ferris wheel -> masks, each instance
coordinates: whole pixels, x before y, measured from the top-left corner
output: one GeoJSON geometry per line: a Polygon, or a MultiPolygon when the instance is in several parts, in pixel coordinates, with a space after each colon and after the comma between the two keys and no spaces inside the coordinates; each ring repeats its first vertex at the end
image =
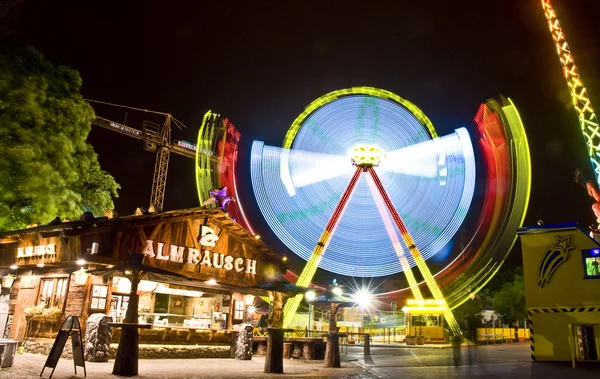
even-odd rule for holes
{"type": "MultiPolygon", "coordinates": [[[[269,146],[260,141],[253,142],[251,157],[252,184],[260,210],[273,231],[285,245],[308,262],[296,284],[309,285],[318,267],[338,274],[356,277],[378,277],[404,272],[415,298],[423,298],[411,269],[416,265],[434,297],[443,300],[443,295],[425,261],[440,252],[449,242],[465,220],[474,195],[476,167],[472,141],[466,129],[460,128],[447,135],[439,136],[428,118],[412,103],[388,91],[369,87],[355,87],[330,93],[314,101],[296,119],[285,136],[283,147],[269,146]]],[[[494,156],[495,145],[488,148],[482,143],[484,150],[493,152],[487,163],[505,162],[510,155],[494,156]]],[[[449,262],[441,278],[453,282],[455,262],[449,262]]],[[[286,305],[286,314],[294,313],[301,299],[297,297],[286,305]]],[[[465,292],[464,288],[452,282],[458,292],[465,292]]],[[[497,213],[494,208],[481,223],[497,213]]],[[[516,211],[522,216],[527,203],[516,211]]],[[[476,248],[471,255],[482,255],[476,248]]],[[[472,242],[490,240],[473,238],[472,242]]],[[[451,314],[446,318],[452,324],[451,314]]]]}

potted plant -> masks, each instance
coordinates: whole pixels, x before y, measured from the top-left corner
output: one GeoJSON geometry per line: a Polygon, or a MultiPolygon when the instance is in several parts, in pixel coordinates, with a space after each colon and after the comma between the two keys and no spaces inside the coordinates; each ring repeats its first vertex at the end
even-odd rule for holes
{"type": "Polygon", "coordinates": [[[408,345],[416,345],[417,343],[417,336],[413,335],[407,335],[405,341],[407,346],[408,345]]]}

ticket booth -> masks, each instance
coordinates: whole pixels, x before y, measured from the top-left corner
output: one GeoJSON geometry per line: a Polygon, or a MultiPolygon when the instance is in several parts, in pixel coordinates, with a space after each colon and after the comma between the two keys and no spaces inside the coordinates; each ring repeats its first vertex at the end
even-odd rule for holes
{"type": "Polygon", "coordinates": [[[431,299],[422,300],[408,299],[406,305],[403,309],[406,329],[406,334],[413,336],[423,335],[427,339],[434,341],[437,340],[439,341],[444,340],[444,314],[445,305],[443,301],[431,299]]]}
{"type": "Polygon", "coordinates": [[[518,229],[522,247],[526,301],[531,339],[531,359],[537,361],[580,361],[586,360],[593,361],[600,358],[600,273],[598,268],[600,263],[600,243],[587,232],[579,228],[576,223],[555,225],[546,225],[518,229]]]}

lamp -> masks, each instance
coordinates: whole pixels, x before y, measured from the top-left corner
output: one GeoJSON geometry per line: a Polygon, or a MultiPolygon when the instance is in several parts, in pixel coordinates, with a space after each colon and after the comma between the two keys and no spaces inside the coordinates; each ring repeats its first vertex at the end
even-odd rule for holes
{"type": "Polygon", "coordinates": [[[253,295],[246,295],[245,298],[245,303],[248,307],[249,306],[253,305],[255,298],[255,296],[253,295]]]}
{"type": "Polygon", "coordinates": [[[2,288],[11,288],[16,278],[16,276],[11,274],[7,274],[9,275],[5,275],[2,279],[2,288]]]}
{"type": "Polygon", "coordinates": [[[83,267],[82,268],[74,273],[75,279],[76,284],[81,286],[86,284],[88,275],[86,272],[83,267]]]}
{"type": "Polygon", "coordinates": [[[331,289],[331,291],[334,295],[341,296],[343,293],[342,288],[336,285],[331,289]]]}

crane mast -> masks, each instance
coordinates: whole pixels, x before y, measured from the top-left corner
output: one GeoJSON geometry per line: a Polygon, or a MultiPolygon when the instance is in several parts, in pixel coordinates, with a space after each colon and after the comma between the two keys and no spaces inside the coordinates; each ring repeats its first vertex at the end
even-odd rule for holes
{"type": "Polygon", "coordinates": [[[162,211],[163,209],[169,161],[170,156],[171,136],[171,117],[167,115],[159,135],[159,139],[160,143],[157,146],[157,150],[150,203],[150,205],[154,207],[156,211],[162,211]]]}
{"type": "Polygon", "coordinates": [[[133,127],[98,116],[93,119],[92,124],[144,142],[144,149],[151,152],[156,153],[156,157],[150,201],[150,207],[159,212],[163,210],[170,155],[172,153],[196,160],[196,183],[200,203],[207,208],[214,208],[218,205],[237,223],[254,235],[255,233],[243,210],[237,191],[236,174],[236,167],[240,134],[232,123],[221,115],[208,111],[205,115],[199,133],[197,146],[190,142],[178,140],[172,140],[171,132],[173,124],[180,129],[186,127],[170,114],[91,100],[87,101],[164,116],[164,121],[160,124],[144,121],[141,130],[133,127]],[[221,192],[226,192],[226,197],[217,201],[221,192]]]}
{"type": "Polygon", "coordinates": [[[563,31],[561,27],[555,10],[552,6],[549,0],[540,0],[553,38],[563,71],[572,99],[574,107],[577,113],[582,133],[586,143],[589,157],[591,161],[596,179],[596,183],[600,183],[600,133],[598,120],[593,108],[586,89],[580,76],[572,54],[568,45],[563,31]]]}
{"type": "Polygon", "coordinates": [[[168,170],[170,154],[172,152],[190,158],[195,159],[196,155],[196,146],[189,143],[181,143],[173,144],[171,138],[171,125],[174,123],[180,127],[184,125],[175,119],[169,113],[155,112],[128,107],[118,106],[122,107],[146,112],[157,113],[166,117],[162,125],[145,121],[141,130],[101,117],[95,117],[91,124],[143,141],[145,143],[144,148],[151,152],[156,152],[156,157],[151,196],[150,201],[150,207],[159,212],[163,210],[168,170]]]}

